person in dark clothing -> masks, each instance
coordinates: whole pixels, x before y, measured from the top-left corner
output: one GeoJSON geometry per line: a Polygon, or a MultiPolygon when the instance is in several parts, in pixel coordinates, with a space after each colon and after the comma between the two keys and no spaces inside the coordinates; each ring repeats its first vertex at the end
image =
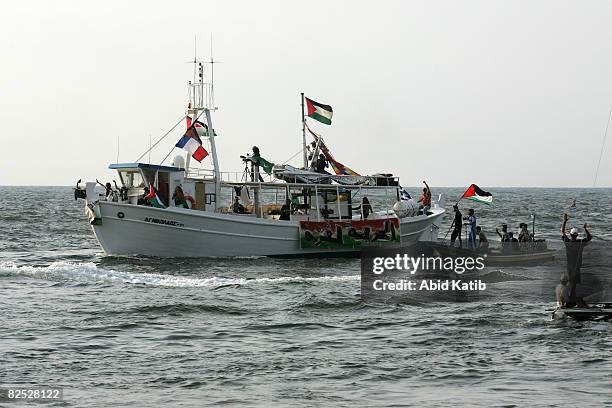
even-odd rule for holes
{"type": "Polygon", "coordinates": [[[363,197],[362,202],[362,215],[364,220],[368,218],[369,214],[372,213],[372,207],[367,197],[363,197]]]}
{"type": "Polygon", "coordinates": [[[285,204],[281,207],[279,220],[290,220],[291,208],[291,201],[290,199],[286,199],[285,204]]]}
{"type": "Polygon", "coordinates": [[[174,204],[178,207],[189,208],[189,207],[186,201],[185,195],[183,191],[181,186],[176,186],[174,193],[172,197],[172,200],[174,200],[174,204]]]}
{"type": "Polygon", "coordinates": [[[529,233],[528,226],[526,223],[520,223],[520,230],[518,238],[518,241],[522,243],[528,242],[532,242],[533,238],[531,234],[529,233]]]}
{"type": "Polygon", "coordinates": [[[236,196],[234,202],[232,206],[232,210],[234,213],[241,214],[245,214],[246,212],[246,208],[240,203],[239,199],[240,198],[236,196]]]}
{"type": "Polygon", "coordinates": [[[459,209],[458,205],[453,205],[454,214],[454,218],[451,227],[452,228],[454,227],[453,231],[451,235],[451,246],[455,246],[455,242],[458,237],[459,241],[459,248],[463,247],[462,246],[462,241],[461,234],[463,222],[462,214],[459,209]]]}
{"type": "Polygon", "coordinates": [[[515,252],[519,250],[519,243],[518,239],[514,237],[513,232],[508,232],[508,240],[506,244],[505,243],[506,250],[511,250],[511,252],[515,252]]]}
{"type": "Polygon", "coordinates": [[[315,167],[315,171],[318,173],[324,174],[328,174],[329,173],[325,170],[328,166],[327,160],[324,154],[322,152],[318,157],[315,167]]]}
{"type": "Polygon", "coordinates": [[[508,228],[507,224],[502,224],[502,229],[501,233],[497,228],[496,231],[497,233],[500,238],[502,243],[506,242],[510,242],[510,237],[508,232],[508,228]]]}
{"type": "Polygon", "coordinates": [[[591,234],[586,223],[583,226],[585,234],[585,238],[578,239],[578,228],[571,228],[569,238],[566,233],[566,227],[569,217],[567,213],[564,213],[563,218],[563,222],[561,230],[562,239],[565,245],[566,255],[567,272],[570,286],[570,297],[574,302],[576,298],[576,287],[578,283],[581,283],[581,269],[583,257],[583,250],[584,248],[592,238],[591,234]]]}

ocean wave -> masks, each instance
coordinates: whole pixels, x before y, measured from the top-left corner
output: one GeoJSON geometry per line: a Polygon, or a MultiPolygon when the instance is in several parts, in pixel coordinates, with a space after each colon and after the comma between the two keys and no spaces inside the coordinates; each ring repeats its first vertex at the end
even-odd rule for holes
{"type": "Polygon", "coordinates": [[[513,274],[499,270],[491,270],[493,271],[481,272],[479,278],[484,281],[490,283],[502,282],[511,281],[515,281],[532,280],[536,278],[513,274]]]}
{"type": "Polygon", "coordinates": [[[18,265],[13,262],[0,262],[0,275],[11,275],[22,276],[51,281],[69,282],[79,284],[87,283],[96,284],[104,283],[144,285],[166,287],[201,287],[218,288],[224,286],[248,285],[257,284],[278,284],[291,283],[360,281],[360,275],[322,276],[312,277],[292,276],[249,278],[236,277],[232,278],[211,276],[204,278],[188,277],[149,273],[133,273],[99,268],[94,262],[78,263],[59,261],[46,266],[18,265]]]}

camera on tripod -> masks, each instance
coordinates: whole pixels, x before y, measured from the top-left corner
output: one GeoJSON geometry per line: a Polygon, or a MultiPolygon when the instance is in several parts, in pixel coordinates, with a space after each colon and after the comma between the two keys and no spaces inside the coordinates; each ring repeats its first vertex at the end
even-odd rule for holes
{"type": "Polygon", "coordinates": [[[255,162],[251,156],[247,154],[245,155],[240,155],[240,159],[241,158],[243,162],[248,163],[248,162],[256,164],[255,163],[255,162]]]}

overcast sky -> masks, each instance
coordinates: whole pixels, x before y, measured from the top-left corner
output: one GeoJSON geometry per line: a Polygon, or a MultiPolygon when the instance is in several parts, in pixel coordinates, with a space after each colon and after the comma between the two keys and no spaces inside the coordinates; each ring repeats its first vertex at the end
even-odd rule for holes
{"type": "MultiPolygon", "coordinates": [[[[199,56],[210,56],[209,37],[213,33],[215,58],[223,62],[215,68],[216,100],[219,110],[213,115],[222,170],[241,171],[240,157],[256,143],[266,159],[280,164],[299,150],[301,143],[299,92],[334,108],[333,125],[312,124],[322,133],[337,159],[360,173],[391,172],[401,177],[404,185],[419,185],[424,178],[435,186],[466,186],[473,182],[483,186],[592,186],[612,99],[612,3],[604,1],[485,1],[297,1],[200,1],[6,2],[0,15],[0,124],[0,185],[70,185],[80,178],[85,180],[117,178],[106,167],[116,160],[118,135],[121,162],[133,161],[167,130],[184,114],[192,68],[186,61],[193,58],[194,34],[198,37],[199,56]]],[[[612,139],[608,136],[597,185],[612,186],[612,139]]],[[[181,137],[182,125],[153,151],[150,161],[158,163],[181,137]]]]}

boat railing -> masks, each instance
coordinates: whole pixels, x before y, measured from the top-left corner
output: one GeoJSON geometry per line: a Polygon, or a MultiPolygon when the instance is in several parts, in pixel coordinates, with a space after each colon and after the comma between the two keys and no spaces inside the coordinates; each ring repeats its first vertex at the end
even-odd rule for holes
{"type": "MultiPolygon", "coordinates": [[[[189,100],[194,102],[194,105],[199,108],[207,108],[212,110],[215,109],[214,96],[214,86],[212,83],[204,82],[201,80],[194,83],[190,82],[188,86],[189,96],[189,100]]],[[[196,113],[197,116],[197,110],[196,113]]]]}
{"type": "MultiPolygon", "coordinates": [[[[283,179],[276,178],[273,174],[268,174],[264,172],[259,172],[260,180],[251,180],[251,175],[244,172],[234,172],[222,171],[219,172],[222,184],[244,184],[253,186],[272,185],[277,187],[286,185],[306,187],[312,187],[316,185],[324,188],[326,184],[334,188],[337,183],[342,188],[390,188],[395,189],[399,184],[399,177],[380,175],[362,176],[327,174],[316,174],[316,180],[309,182],[304,182],[304,175],[296,174],[283,174],[283,179]]],[[[187,178],[205,178],[212,179],[215,175],[213,169],[190,168],[187,174],[187,178]]]]}

